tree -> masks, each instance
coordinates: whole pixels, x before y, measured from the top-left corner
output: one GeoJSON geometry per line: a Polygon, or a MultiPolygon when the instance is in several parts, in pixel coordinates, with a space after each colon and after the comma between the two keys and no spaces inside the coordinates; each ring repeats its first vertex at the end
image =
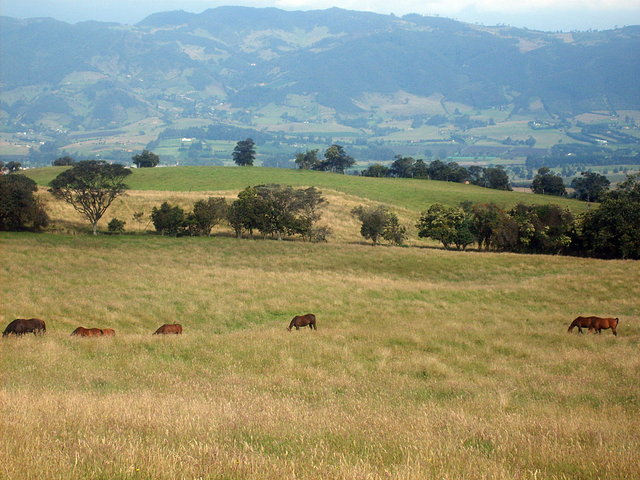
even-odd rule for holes
{"type": "Polygon", "coordinates": [[[581,172],[582,178],[574,178],[572,181],[571,186],[575,191],[575,197],[586,202],[598,202],[602,195],[609,189],[610,183],[606,176],[599,174],[599,173],[587,171],[588,172],[581,172]]]}
{"type": "Polygon", "coordinates": [[[8,161],[4,166],[4,168],[8,170],[11,173],[19,171],[22,167],[22,163],[15,161],[8,161]]]}
{"type": "Polygon", "coordinates": [[[68,156],[64,156],[56,159],[52,162],[53,167],[54,166],[72,166],[76,163],[74,159],[72,157],[68,156]]]}
{"type": "Polygon", "coordinates": [[[485,187],[494,189],[510,191],[512,190],[507,173],[501,165],[497,167],[493,167],[485,168],[483,172],[483,178],[482,182],[485,187]]]}
{"type": "Polygon", "coordinates": [[[378,163],[371,165],[362,171],[360,175],[367,177],[388,177],[390,172],[389,168],[383,165],[378,163]]]}
{"type": "Polygon", "coordinates": [[[247,187],[238,194],[238,198],[232,202],[227,214],[227,219],[239,239],[245,230],[249,232],[251,238],[253,238],[253,231],[258,229],[259,225],[258,221],[260,214],[260,200],[257,195],[256,187],[247,187]]]}
{"type": "Polygon", "coordinates": [[[465,249],[469,244],[473,243],[473,236],[470,230],[470,222],[464,210],[459,207],[447,207],[441,204],[433,204],[428,210],[422,213],[416,226],[418,229],[418,236],[422,238],[432,238],[443,243],[444,247],[448,249],[451,245],[455,245],[457,249],[465,249]]]}
{"type": "Polygon", "coordinates": [[[407,237],[406,227],[400,224],[397,216],[395,213],[389,212],[388,220],[382,235],[385,240],[392,244],[400,246],[404,243],[407,237]]]}
{"type": "Polygon", "coordinates": [[[538,171],[537,175],[534,178],[531,185],[531,190],[537,194],[561,196],[566,195],[566,190],[562,178],[558,175],[553,174],[548,167],[541,167],[538,171]]]}
{"type": "Polygon", "coordinates": [[[142,153],[134,155],[132,158],[134,164],[139,168],[149,168],[154,167],[158,165],[160,161],[160,157],[154,153],[149,151],[145,149],[142,153]]]}
{"type": "Polygon", "coordinates": [[[238,141],[236,145],[232,154],[235,163],[240,166],[253,166],[256,154],[255,147],[255,142],[250,138],[248,138],[243,141],[238,141]]]}
{"type": "Polygon", "coordinates": [[[396,215],[383,206],[358,206],[352,210],[352,214],[361,222],[361,227],[360,232],[363,237],[372,241],[374,246],[378,244],[382,238],[394,244],[401,245],[406,238],[406,228],[400,225],[396,215]]]}
{"type": "Polygon", "coordinates": [[[360,232],[363,237],[372,241],[373,245],[377,245],[384,232],[386,226],[388,222],[388,210],[384,206],[370,207],[360,206],[354,208],[351,212],[361,223],[361,227],[360,232]]]}
{"type": "Polygon", "coordinates": [[[97,235],[97,224],[112,203],[114,199],[124,194],[128,186],[124,183],[124,179],[131,174],[130,170],[119,164],[109,164],[103,161],[80,161],[77,164],[61,173],[50,182],[50,191],[55,197],[63,200],[72,205],[74,209],[89,220],[93,230],[93,234],[97,235]]]}
{"type": "Polygon", "coordinates": [[[42,204],[34,194],[37,190],[37,183],[24,175],[16,174],[0,176],[0,230],[4,231],[39,230],[48,225],[48,216],[42,204]]]}
{"type": "Polygon", "coordinates": [[[304,153],[297,153],[295,157],[295,162],[299,169],[304,169],[308,170],[313,169],[317,169],[320,162],[317,156],[318,148],[313,150],[308,150],[304,153]]]}
{"type": "Polygon", "coordinates": [[[413,169],[413,178],[420,178],[424,179],[429,178],[429,174],[428,165],[422,159],[418,159],[413,166],[412,171],[413,169]]]}
{"type": "Polygon", "coordinates": [[[163,202],[159,208],[153,207],[151,215],[151,218],[155,228],[161,235],[168,235],[177,236],[183,228],[185,221],[185,214],[183,209],[178,206],[172,206],[167,202],[163,202]]]}
{"type": "Polygon", "coordinates": [[[411,157],[404,157],[400,155],[396,155],[395,160],[391,165],[390,170],[390,174],[395,177],[404,178],[409,178],[413,177],[413,167],[416,161],[411,157]]]}
{"type": "Polygon", "coordinates": [[[628,175],[626,180],[619,184],[616,189],[604,194],[599,208],[589,211],[581,218],[580,227],[581,232],[580,239],[581,245],[588,254],[599,257],[609,258],[640,259],[640,174],[628,175]]]}
{"type": "Polygon", "coordinates": [[[347,155],[342,146],[335,144],[326,149],[325,154],[324,153],[325,159],[319,165],[317,169],[325,171],[329,171],[344,174],[346,169],[356,164],[356,161],[351,156],[347,155]]]}
{"type": "Polygon", "coordinates": [[[225,199],[221,197],[218,198],[210,197],[206,200],[199,200],[195,202],[193,210],[187,217],[186,221],[188,230],[190,234],[195,236],[202,235],[210,236],[212,228],[226,218],[228,206],[225,199]]]}
{"type": "Polygon", "coordinates": [[[495,234],[501,224],[501,220],[507,214],[499,207],[491,202],[487,204],[474,204],[471,208],[471,222],[470,229],[478,244],[479,249],[485,248],[487,250],[492,246],[495,234]]]}

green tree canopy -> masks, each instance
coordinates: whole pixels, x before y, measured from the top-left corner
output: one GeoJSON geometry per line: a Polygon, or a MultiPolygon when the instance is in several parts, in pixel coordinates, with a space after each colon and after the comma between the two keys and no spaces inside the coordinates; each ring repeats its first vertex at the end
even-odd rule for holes
{"type": "Polygon", "coordinates": [[[384,239],[393,244],[401,245],[406,239],[406,228],[400,224],[397,215],[389,211],[385,206],[359,206],[354,208],[351,212],[361,223],[361,227],[360,232],[363,237],[372,241],[373,245],[380,244],[380,239],[384,239]]]}
{"type": "Polygon", "coordinates": [[[470,222],[468,216],[462,208],[458,207],[448,207],[437,203],[430,206],[428,210],[422,213],[416,226],[418,229],[418,236],[422,238],[431,238],[439,241],[443,243],[444,247],[448,249],[451,245],[455,245],[457,249],[464,249],[475,240],[470,230],[470,222]]]}
{"type": "Polygon", "coordinates": [[[603,175],[596,172],[586,171],[588,172],[581,172],[582,178],[577,177],[572,180],[571,186],[575,191],[575,197],[586,202],[598,202],[603,194],[609,189],[610,183],[606,176],[603,175]]]}
{"type": "Polygon", "coordinates": [[[44,227],[48,224],[48,216],[42,204],[34,194],[37,190],[37,185],[35,181],[23,175],[18,174],[0,175],[0,230],[7,231],[34,230],[38,230],[44,227]]]}
{"type": "Polygon", "coordinates": [[[134,164],[139,168],[147,168],[154,167],[158,165],[160,161],[160,157],[156,154],[152,152],[145,149],[142,153],[134,155],[132,158],[134,164]]]}
{"type": "Polygon", "coordinates": [[[70,168],[61,173],[50,182],[50,192],[57,198],[64,200],[89,221],[92,226],[93,234],[97,235],[97,224],[111,204],[115,198],[124,194],[128,186],[124,183],[124,179],[131,174],[130,170],[119,164],[109,164],[103,161],[90,160],[79,162],[70,168]]]}
{"type": "Polygon", "coordinates": [[[317,169],[325,171],[328,171],[345,174],[345,170],[356,164],[356,161],[351,156],[347,155],[342,146],[335,144],[326,149],[324,156],[325,160],[321,161],[317,169]]]}
{"type": "Polygon", "coordinates": [[[548,167],[543,167],[539,169],[537,174],[534,178],[531,185],[531,189],[534,193],[539,194],[561,196],[566,195],[566,190],[562,179],[559,175],[553,174],[548,167]]]}
{"type": "Polygon", "coordinates": [[[253,166],[256,154],[255,147],[255,143],[250,137],[242,141],[238,141],[236,145],[232,154],[233,159],[236,164],[240,166],[253,166]]]}
{"type": "Polygon", "coordinates": [[[299,169],[307,169],[305,170],[317,169],[320,162],[317,155],[318,153],[318,149],[314,149],[312,150],[308,150],[304,153],[297,153],[295,157],[295,162],[299,169]]]}
{"type": "Polygon", "coordinates": [[[385,177],[389,176],[389,168],[378,163],[371,165],[362,171],[361,176],[372,177],[385,177]]]}

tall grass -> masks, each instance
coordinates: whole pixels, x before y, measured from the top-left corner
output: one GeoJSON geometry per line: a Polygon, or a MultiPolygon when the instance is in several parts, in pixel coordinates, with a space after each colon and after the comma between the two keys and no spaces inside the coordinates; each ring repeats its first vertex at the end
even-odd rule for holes
{"type": "Polygon", "coordinates": [[[0,478],[18,479],[389,479],[636,479],[640,474],[636,456],[640,446],[639,323],[640,273],[637,262],[469,252],[459,253],[427,248],[372,247],[357,243],[311,244],[292,242],[238,240],[224,237],[175,239],[150,236],[88,236],[1,234],[3,298],[0,320],[36,316],[47,320],[48,332],[44,337],[5,338],[0,341],[1,403],[0,478]],[[568,335],[567,325],[578,313],[621,317],[619,335],[568,335]],[[74,339],[68,335],[78,325],[116,328],[116,338],[74,339]],[[311,311],[318,316],[318,331],[285,331],[291,316],[311,311]],[[161,323],[182,322],[186,334],[167,338],[150,335],[161,323]]]}

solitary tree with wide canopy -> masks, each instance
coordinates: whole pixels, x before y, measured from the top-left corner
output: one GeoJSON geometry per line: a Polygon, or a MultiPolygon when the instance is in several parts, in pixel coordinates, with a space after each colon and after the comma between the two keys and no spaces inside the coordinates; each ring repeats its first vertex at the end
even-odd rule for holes
{"type": "Polygon", "coordinates": [[[92,224],[93,235],[97,235],[97,224],[112,203],[114,199],[123,194],[128,187],[124,182],[125,178],[132,173],[131,170],[119,164],[110,164],[104,161],[89,160],[79,162],[71,168],[64,171],[50,182],[50,192],[56,197],[62,199],[71,205],[92,224]]]}

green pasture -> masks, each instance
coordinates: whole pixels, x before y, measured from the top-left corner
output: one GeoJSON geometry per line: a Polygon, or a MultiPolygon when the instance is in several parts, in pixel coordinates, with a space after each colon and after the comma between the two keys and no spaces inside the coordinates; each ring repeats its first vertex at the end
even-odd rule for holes
{"type": "MultiPolygon", "coordinates": [[[[464,201],[479,203],[493,202],[502,206],[511,206],[521,202],[527,204],[559,204],[579,213],[587,208],[586,203],[560,197],[545,196],[514,192],[507,192],[456,183],[426,180],[383,178],[371,178],[312,171],[253,167],[186,167],[135,169],[126,181],[132,190],[178,191],[228,191],[241,190],[248,186],[272,183],[295,186],[314,186],[320,189],[329,189],[365,199],[415,211],[422,211],[435,202],[447,205],[457,205],[464,201]]],[[[41,185],[46,186],[64,167],[48,167],[30,170],[25,173],[41,185]]]]}

